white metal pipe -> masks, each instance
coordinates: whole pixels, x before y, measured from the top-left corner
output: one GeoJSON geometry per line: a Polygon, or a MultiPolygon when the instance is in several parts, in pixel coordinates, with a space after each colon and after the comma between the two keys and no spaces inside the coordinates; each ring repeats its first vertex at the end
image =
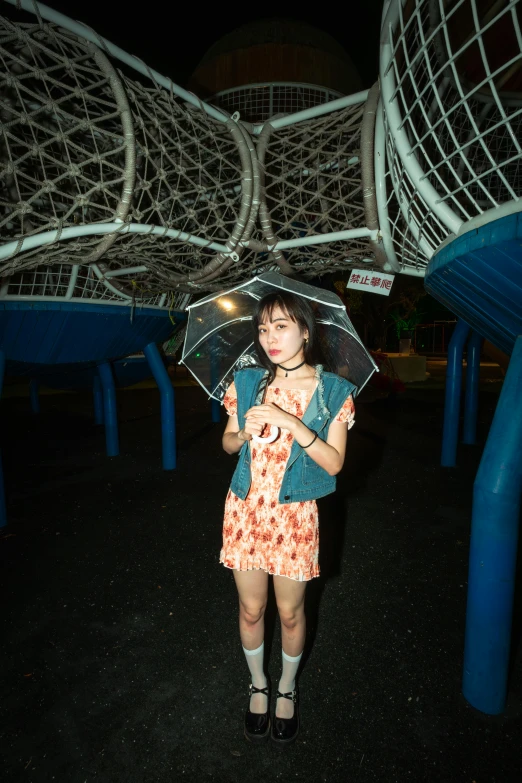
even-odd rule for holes
{"type": "MultiPolygon", "coordinates": [[[[110,299],[105,299],[73,297],[69,299],[65,296],[40,296],[26,295],[8,294],[2,299],[7,301],[42,302],[67,302],[85,304],[92,304],[129,307],[129,300],[120,298],[120,300],[110,299]]],[[[144,304],[138,302],[140,307],[155,309],[167,309],[157,304],[144,304]]],[[[118,296],[122,296],[118,291],[118,296]]]]}
{"type": "Polygon", "coordinates": [[[142,266],[138,266],[105,271],[103,274],[105,278],[110,278],[122,276],[126,276],[146,272],[148,271],[148,267],[143,265],[142,266]]]}
{"type": "Polygon", "coordinates": [[[522,199],[518,198],[501,204],[497,207],[492,208],[476,216],[470,220],[462,224],[459,230],[459,236],[493,221],[515,213],[522,212],[522,199]]]}
{"type": "Polygon", "coordinates": [[[79,270],[79,266],[80,265],[76,264],[71,267],[69,282],[65,298],[69,300],[72,298],[76,284],[78,276],[79,270]]]}
{"type": "Polygon", "coordinates": [[[10,276],[3,278],[3,282],[0,288],[0,298],[4,298],[7,294],[10,280],[10,276]]]}
{"type": "Polygon", "coordinates": [[[342,93],[336,90],[312,83],[296,82],[261,82],[244,85],[243,87],[235,87],[220,91],[213,96],[212,100],[236,93],[240,90],[251,90],[268,89],[280,87],[293,89],[297,88],[315,90],[320,92],[327,93],[338,96],[339,98],[343,97],[342,93]]]}
{"type": "Polygon", "coordinates": [[[123,293],[105,279],[103,272],[99,268],[97,264],[91,264],[90,267],[98,278],[109,291],[116,295],[120,298],[124,300],[132,302],[133,297],[123,293]]]}
{"type": "Polygon", "coordinates": [[[394,272],[400,271],[400,264],[397,258],[390,229],[390,223],[387,202],[386,177],[386,162],[385,135],[383,111],[381,98],[378,104],[375,131],[374,160],[374,166],[378,219],[383,246],[389,265],[394,272]]]}
{"type": "Polygon", "coordinates": [[[76,238],[82,236],[89,236],[117,232],[122,235],[129,234],[148,234],[176,239],[223,253],[229,253],[227,246],[200,238],[182,231],[144,224],[126,224],[116,222],[73,226],[60,229],[55,229],[26,237],[22,241],[16,239],[4,244],[0,245],[0,261],[16,253],[24,252],[59,241],[76,238]]]}
{"type": "Polygon", "coordinates": [[[283,240],[278,242],[274,245],[268,247],[268,252],[273,252],[279,250],[283,250],[321,244],[338,241],[345,241],[350,239],[365,238],[376,240],[379,234],[378,230],[372,230],[366,228],[353,229],[297,238],[288,240],[283,240]]]}
{"type": "Polygon", "coordinates": [[[415,277],[425,277],[426,273],[426,268],[417,268],[406,266],[402,266],[399,274],[415,277]]]}
{"type": "Polygon", "coordinates": [[[228,121],[228,116],[213,106],[206,103],[190,92],[181,87],[168,78],[163,76],[153,69],[148,67],[138,59],[110,42],[82,23],[74,20],[42,3],[38,3],[33,0],[5,0],[10,4],[34,14],[36,5],[43,18],[68,30],[76,35],[97,45],[107,53],[129,66],[143,75],[153,79],[158,84],[165,89],[181,98],[188,103],[202,110],[214,119],[224,123],[228,121]]]}
{"type": "MultiPolygon", "coordinates": [[[[267,121],[275,130],[284,127],[327,114],[365,102],[370,91],[366,90],[351,95],[342,97],[329,102],[312,107],[271,121],[267,121]]],[[[264,127],[267,123],[254,124],[253,129],[254,134],[259,135],[264,127]]]]}

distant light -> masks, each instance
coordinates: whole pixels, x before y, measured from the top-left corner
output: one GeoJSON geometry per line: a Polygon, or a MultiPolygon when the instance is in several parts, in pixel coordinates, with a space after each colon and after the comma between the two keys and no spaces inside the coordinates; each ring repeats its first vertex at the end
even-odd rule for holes
{"type": "Polygon", "coordinates": [[[229,300],[225,299],[221,299],[220,298],[219,303],[225,310],[230,311],[234,309],[234,304],[229,300]]]}
{"type": "Polygon", "coordinates": [[[196,353],[196,358],[200,358],[201,354],[200,353],[196,353]]]}

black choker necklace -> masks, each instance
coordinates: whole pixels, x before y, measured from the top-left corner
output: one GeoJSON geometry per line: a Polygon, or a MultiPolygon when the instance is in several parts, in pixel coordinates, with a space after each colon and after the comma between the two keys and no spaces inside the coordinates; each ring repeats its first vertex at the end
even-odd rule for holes
{"type": "Polygon", "coordinates": [[[279,368],[285,371],[285,377],[288,377],[288,372],[291,372],[298,369],[303,366],[306,362],[307,361],[303,361],[303,362],[296,366],[292,368],[286,368],[281,365],[277,365],[279,368]]]}

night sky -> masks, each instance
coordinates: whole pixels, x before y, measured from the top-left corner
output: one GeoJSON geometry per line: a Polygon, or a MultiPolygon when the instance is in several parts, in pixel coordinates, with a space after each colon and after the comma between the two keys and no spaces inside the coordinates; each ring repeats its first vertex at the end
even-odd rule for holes
{"type": "Polygon", "coordinates": [[[185,87],[191,74],[208,49],[220,38],[243,24],[263,18],[281,17],[306,22],[329,33],[346,49],[360,74],[364,87],[369,87],[377,79],[380,18],[383,0],[349,0],[342,5],[328,4],[311,4],[305,9],[305,3],[273,2],[243,4],[241,11],[234,11],[225,3],[196,2],[189,0],[182,4],[174,3],[134,3],[135,12],[130,10],[131,3],[120,0],[89,0],[82,2],[75,0],[48,0],[47,5],[91,26],[99,33],[127,51],[139,57],[152,67],[185,87]],[[318,7],[323,9],[322,18],[317,12],[318,7]]]}

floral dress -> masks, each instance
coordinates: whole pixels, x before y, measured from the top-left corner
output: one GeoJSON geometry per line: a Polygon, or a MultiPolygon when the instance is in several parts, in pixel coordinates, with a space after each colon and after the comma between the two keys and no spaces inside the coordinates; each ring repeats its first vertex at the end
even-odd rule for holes
{"type": "MultiPolygon", "coordinates": [[[[270,574],[284,576],[300,581],[307,581],[319,575],[319,532],[317,504],[315,500],[279,504],[278,498],[293,440],[291,433],[282,428],[277,439],[271,443],[250,442],[251,454],[251,487],[245,500],[240,499],[230,489],[226,497],[223,531],[223,544],[219,561],[229,568],[242,571],[262,569],[270,574]]],[[[268,387],[265,402],[271,402],[298,418],[302,418],[314,391],[268,387]]],[[[349,429],[354,423],[354,403],[350,394],[334,420],[347,423],[349,429]]],[[[223,399],[228,415],[237,414],[237,397],[235,387],[232,383],[223,399]]]]}

